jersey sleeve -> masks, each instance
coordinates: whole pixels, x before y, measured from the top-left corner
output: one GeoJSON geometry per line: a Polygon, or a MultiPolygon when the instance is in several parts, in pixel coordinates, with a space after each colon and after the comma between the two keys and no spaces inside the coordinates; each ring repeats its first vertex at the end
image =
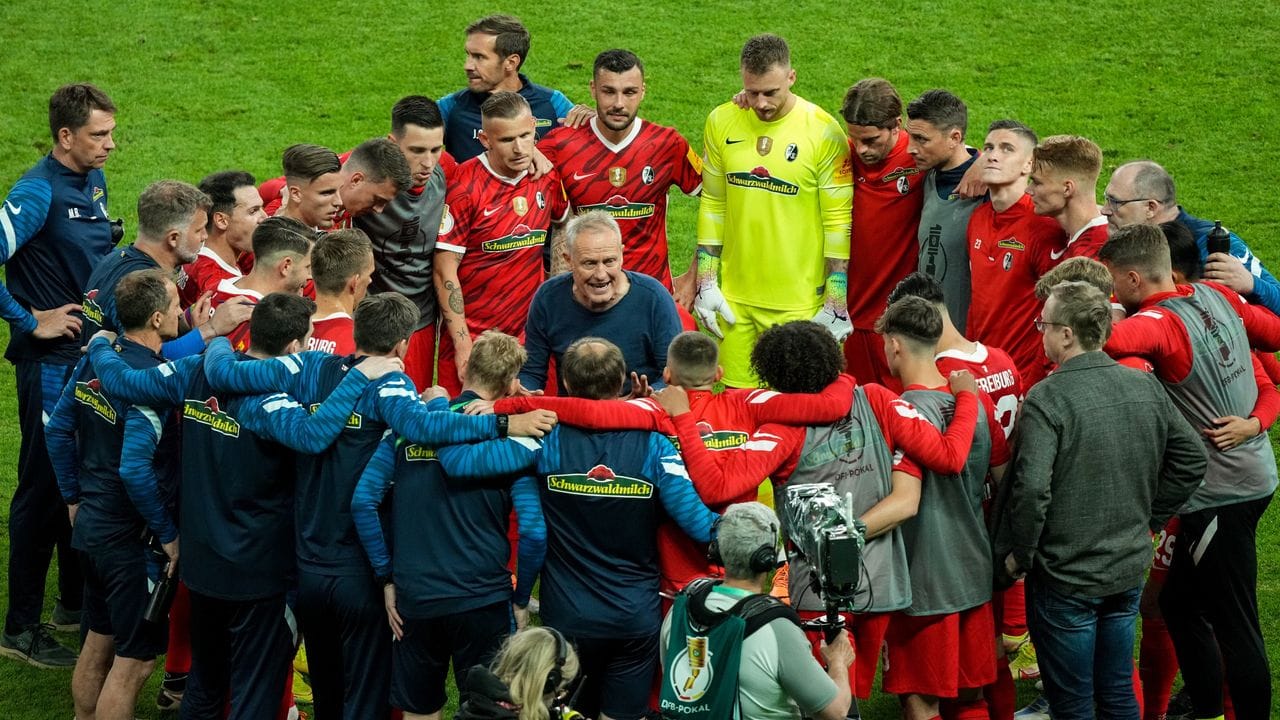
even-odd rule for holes
{"type": "Polygon", "coordinates": [[[80,485],[78,476],[79,466],[79,454],[76,437],[79,423],[75,405],[75,388],[86,359],[82,358],[59,397],[54,409],[44,427],[46,447],[60,494],[67,505],[79,503],[80,485]]]}
{"type": "Polygon", "coordinates": [[[385,543],[383,529],[378,510],[393,481],[397,444],[394,434],[387,434],[382,440],[368,462],[355,487],[351,502],[351,515],[358,537],[376,577],[386,577],[392,574],[392,559],[385,543]]]}
{"type": "Polygon", "coordinates": [[[518,530],[516,582],[512,597],[513,604],[520,607],[527,606],[537,577],[544,563],[547,543],[547,531],[536,480],[531,476],[523,476],[513,483],[511,493],[513,511],[516,517],[518,530]]]}
{"type": "Polygon", "coordinates": [[[553,168],[551,175],[555,180],[553,186],[548,190],[549,196],[551,221],[556,224],[565,223],[569,219],[570,207],[566,192],[559,178],[558,172],[553,168]]]}
{"type": "Polygon", "coordinates": [[[866,391],[876,416],[893,448],[902,450],[912,460],[933,471],[948,475],[960,473],[966,463],[976,427],[978,400],[972,392],[962,392],[957,395],[952,421],[945,433],[941,433],[908,402],[894,395],[890,390],[877,385],[867,385],[866,391]]]}
{"type": "Polygon", "coordinates": [[[131,406],[126,413],[124,439],[121,451],[119,472],[122,483],[130,500],[150,529],[161,543],[173,542],[179,531],[159,495],[159,482],[154,469],[153,458],[164,431],[164,423],[156,411],[147,407],[131,406]]]}
{"type": "Polygon", "coordinates": [[[573,109],[574,105],[567,97],[564,93],[558,90],[552,90],[550,97],[550,102],[557,115],[557,120],[567,117],[568,113],[573,109]]]}
{"type": "Polygon", "coordinates": [[[462,255],[467,252],[467,240],[472,222],[472,202],[467,187],[455,180],[448,183],[446,199],[436,245],[436,251],[449,251],[462,255]]]}
{"type": "Polygon", "coordinates": [[[692,413],[685,413],[672,418],[688,473],[699,495],[705,503],[716,505],[731,501],[759,486],[761,482],[787,463],[798,448],[797,435],[802,438],[801,430],[779,426],[767,425],[756,430],[744,444],[736,448],[714,452],[706,449],[692,413]]]}
{"type": "Polygon", "coordinates": [[[1112,325],[1111,334],[1102,350],[1114,358],[1138,356],[1153,362],[1157,376],[1170,382],[1180,382],[1190,372],[1192,365],[1190,340],[1185,327],[1175,315],[1159,308],[1148,308],[1112,325]]]}
{"type": "Polygon", "coordinates": [[[1243,321],[1251,347],[1267,352],[1280,351],[1280,318],[1271,310],[1259,305],[1255,305],[1245,302],[1238,294],[1226,287],[1212,282],[1202,283],[1217,291],[1232,305],[1243,321]]]}
{"type": "Polygon", "coordinates": [[[489,415],[472,416],[451,412],[446,401],[440,400],[426,403],[421,400],[412,381],[404,373],[394,372],[385,376],[368,391],[376,394],[376,409],[382,419],[407,441],[436,447],[453,444],[478,442],[498,437],[497,417],[489,415]]]}
{"type": "Polygon", "coordinates": [[[1246,270],[1255,278],[1253,291],[1250,295],[1249,300],[1265,307],[1273,313],[1280,314],[1280,282],[1262,264],[1260,259],[1254,255],[1248,245],[1233,232],[1230,232],[1230,254],[1241,260],[1246,270]]]}
{"type": "Polygon", "coordinates": [[[721,151],[721,136],[715,120],[717,114],[714,110],[708,117],[704,129],[704,150],[702,174],[702,184],[696,229],[696,245],[715,246],[723,246],[727,184],[724,172],[721,151]]]}
{"type": "Polygon", "coordinates": [[[162,344],[161,353],[165,358],[176,359],[199,354],[205,349],[205,342],[199,328],[194,328],[181,336],[162,344]]]}
{"type": "Polygon", "coordinates": [[[313,413],[287,393],[280,393],[244,398],[237,417],[248,427],[259,435],[303,453],[318,454],[330,446],[345,427],[363,390],[369,381],[361,374],[350,371],[313,413]]]}
{"type": "Polygon", "coordinates": [[[994,403],[991,397],[985,393],[979,393],[982,409],[986,416],[988,432],[991,444],[990,461],[990,467],[996,467],[1006,464],[1010,459],[1010,452],[1003,429],[998,420],[994,403]]]}
{"type": "Polygon", "coordinates": [[[537,466],[542,447],[538,441],[527,438],[506,438],[477,443],[452,445],[438,448],[437,453],[443,469],[450,478],[472,479],[511,475],[527,471],[537,466]]]}
{"type": "Polygon", "coordinates": [[[555,411],[559,423],[596,430],[645,430],[673,434],[666,412],[650,399],[622,400],[596,400],[563,396],[529,396],[506,398],[496,401],[494,412],[513,414],[545,409],[555,411]]]}
{"type": "Polygon", "coordinates": [[[673,181],[686,195],[697,196],[701,192],[703,163],[701,158],[682,135],[672,129],[671,156],[670,163],[673,181]]]}
{"type": "Polygon", "coordinates": [[[551,324],[547,316],[549,309],[545,300],[545,294],[538,292],[529,306],[525,327],[525,340],[526,360],[519,373],[519,381],[522,387],[531,391],[543,389],[546,385],[552,354],[551,342],[545,329],[551,324]]]}
{"type": "Polygon", "coordinates": [[[194,356],[172,361],[150,368],[134,369],[116,353],[112,346],[102,337],[89,342],[89,357],[106,393],[130,404],[161,408],[176,407],[182,403],[184,391],[193,372],[198,372],[202,357],[194,356]]]}
{"type": "Polygon", "coordinates": [[[1254,377],[1258,390],[1258,395],[1250,416],[1259,420],[1261,428],[1264,433],[1273,425],[1280,412],[1280,393],[1256,354],[1250,353],[1254,377]]]}
{"type": "Polygon", "coordinates": [[[449,117],[456,104],[456,98],[454,94],[449,94],[437,100],[437,106],[445,126],[449,121],[449,117]]]}
{"type": "MultiPolygon", "coordinates": [[[[6,263],[44,226],[52,200],[52,187],[47,179],[32,177],[23,177],[12,187],[0,211],[0,264],[6,263]]],[[[15,300],[4,284],[0,282],[0,316],[10,324],[13,332],[25,334],[35,331],[37,324],[34,315],[15,300]]]]}
{"type": "Polygon", "coordinates": [[[718,516],[705,506],[693,486],[681,456],[667,438],[657,433],[651,433],[646,468],[647,476],[656,480],[660,499],[667,513],[688,536],[699,543],[710,542],[712,528],[718,516]]]}
{"type": "Polygon", "coordinates": [[[824,137],[818,150],[819,155],[816,160],[818,197],[824,237],[824,258],[848,260],[850,256],[853,187],[852,182],[852,167],[847,138],[843,129],[832,119],[825,129],[824,137]]]}
{"type": "Polygon", "coordinates": [[[215,391],[242,394],[261,394],[279,392],[294,395],[301,395],[303,389],[312,387],[317,380],[317,373],[329,355],[322,352],[312,351],[257,360],[240,358],[232,348],[230,341],[222,336],[211,341],[204,355],[204,373],[215,391]]]}
{"type": "Polygon", "coordinates": [[[746,405],[756,426],[770,423],[802,426],[834,423],[847,416],[851,408],[856,381],[853,376],[843,373],[834,381],[817,394],[784,393],[768,390],[751,391],[745,398],[746,405]]]}

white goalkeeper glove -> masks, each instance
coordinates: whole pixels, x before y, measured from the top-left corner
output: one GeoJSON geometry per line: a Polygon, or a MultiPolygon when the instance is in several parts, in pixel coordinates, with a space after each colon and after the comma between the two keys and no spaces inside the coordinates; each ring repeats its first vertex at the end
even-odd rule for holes
{"type": "Polygon", "coordinates": [[[824,307],[811,320],[829,331],[838,343],[842,343],[852,332],[852,326],[847,313],[838,313],[834,308],[824,307]]]}
{"type": "Polygon", "coordinates": [[[705,284],[700,284],[693,301],[693,314],[707,330],[722,340],[724,336],[719,326],[717,314],[723,317],[724,321],[730,325],[736,324],[736,318],[728,303],[724,297],[717,283],[713,281],[705,284]]]}

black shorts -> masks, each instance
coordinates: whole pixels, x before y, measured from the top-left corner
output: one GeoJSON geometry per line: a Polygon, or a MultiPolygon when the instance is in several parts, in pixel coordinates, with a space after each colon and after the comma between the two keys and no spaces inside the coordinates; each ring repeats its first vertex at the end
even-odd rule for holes
{"type": "Polygon", "coordinates": [[[509,603],[504,601],[468,611],[427,619],[404,619],[404,638],[392,643],[392,669],[391,702],[393,706],[414,714],[433,714],[446,705],[446,681],[451,659],[453,664],[455,684],[458,688],[465,687],[465,672],[475,665],[488,665],[509,633],[511,618],[509,603]]]}
{"type": "Polygon", "coordinates": [[[657,633],[639,638],[618,639],[576,638],[568,633],[564,633],[575,647],[579,657],[580,673],[586,675],[576,709],[588,717],[594,717],[602,713],[616,720],[635,720],[644,716],[649,710],[651,691],[654,686],[658,669],[659,638],[657,633]]]}
{"type": "Polygon", "coordinates": [[[113,636],[115,655],[135,660],[151,660],[166,650],[168,623],[155,624],[146,622],[143,617],[150,593],[148,578],[146,549],[143,543],[131,543],[105,545],[81,553],[81,565],[85,577],[82,625],[98,635],[113,636]]]}

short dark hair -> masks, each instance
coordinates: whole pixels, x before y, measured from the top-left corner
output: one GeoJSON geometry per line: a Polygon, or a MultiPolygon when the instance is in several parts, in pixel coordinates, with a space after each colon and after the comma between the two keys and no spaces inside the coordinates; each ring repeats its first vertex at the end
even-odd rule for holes
{"type": "Polygon", "coordinates": [[[61,128],[66,128],[74,132],[87,124],[93,110],[99,110],[112,114],[116,113],[116,107],[107,94],[94,85],[86,83],[79,83],[60,86],[51,96],[49,102],[49,125],[52,137],[56,143],[61,128]]]}
{"type": "Polygon", "coordinates": [[[1145,224],[1135,224],[1114,229],[1098,254],[1098,259],[1113,269],[1125,271],[1133,270],[1138,272],[1147,280],[1157,281],[1169,277],[1171,273],[1170,247],[1163,232],[1157,226],[1145,224]]]}
{"type": "Polygon", "coordinates": [[[198,187],[203,192],[210,197],[211,205],[209,209],[208,228],[212,230],[214,222],[213,213],[220,213],[228,215],[232,213],[236,202],[234,191],[242,187],[256,187],[256,180],[252,174],[246,171],[230,170],[209,174],[201,180],[198,187]]]}
{"type": "Polygon", "coordinates": [[[138,235],[154,240],[160,240],[173,228],[183,229],[190,223],[197,210],[208,210],[212,202],[210,197],[195,187],[184,182],[172,180],[159,180],[147,186],[139,196],[137,203],[138,235]]]}
{"type": "Polygon", "coordinates": [[[311,327],[311,317],[315,311],[315,302],[300,295],[282,292],[274,292],[267,295],[254,306],[250,321],[250,332],[253,348],[269,356],[280,356],[292,341],[301,341],[308,333],[311,327]]]}
{"type": "Polygon", "coordinates": [[[883,335],[892,335],[907,340],[909,345],[918,353],[927,350],[931,352],[935,349],[943,329],[942,317],[937,305],[919,297],[908,296],[890,304],[875,323],[875,331],[883,335]]]}
{"type": "Polygon", "coordinates": [[[762,75],[768,72],[775,66],[790,68],[790,55],[789,46],[783,38],[773,34],[766,33],[754,36],[745,43],[741,52],[740,61],[741,69],[752,75],[762,75]]]}
{"type": "Polygon", "coordinates": [[[369,353],[382,354],[391,352],[400,341],[408,339],[412,335],[421,315],[416,305],[399,292],[384,292],[366,296],[356,307],[354,315],[354,339],[358,349],[369,353]]]}
{"type": "Polygon", "coordinates": [[[963,135],[967,130],[967,106],[959,97],[944,89],[931,89],[923,93],[907,105],[906,112],[909,120],[921,120],[929,123],[939,130],[946,131],[953,129],[959,129],[963,135]]]}
{"type": "Polygon", "coordinates": [[[115,290],[117,316],[124,331],[132,331],[144,328],[154,313],[167,311],[170,304],[169,287],[175,283],[162,271],[155,268],[132,271],[118,281],[115,290]]]}
{"type": "Polygon", "coordinates": [[[601,52],[596,56],[593,67],[593,78],[603,71],[621,74],[637,67],[643,76],[644,72],[643,63],[637,55],[631,51],[623,49],[612,49],[601,52]]]}
{"type": "Polygon", "coordinates": [[[351,169],[364,172],[371,182],[378,184],[391,180],[398,192],[402,192],[411,186],[412,180],[408,164],[403,153],[397,144],[386,138],[373,138],[362,143],[353,150],[348,157],[347,164],[351,169]]]}
{"type": "Polygon", "coordinates": [[[515,54],[519,59],[517,68],[522,66],[530,51],[530,35],[527,29],[519,19],[513,16],[504,14],[493,14],[475,21],[468,25],[465,32],[466,35],[479,34],[491,35],[495,37],[495,51],[501,60],[515,54]]]}
{"type": "Polygon", "coordinates": [[[992,122],[988,128],[988,134],[998,130],[1007,130],[1012,132],[1029,142],[1032,147],[1038,144],[1038,137],[1034,131],[1028,126],[1016,120],[1010,119],[1001,119],[992,122]]]}
{"type": "Polygon", "coordinates": [[[673,384],[685,387],[700,387],[708,385],[714,381],[719,361],[719,345],[706,334],[696,331],[686,331],[675,336],[668,346],[667,355],[667,367],[670,371],[673,384]]]}
{"type": "Polygon", "coordinates": [[[262,262],[273,263],[285,254],[303,256],[309,253],[316,236],[316,232],[298,220],[280,215],[276,215],[265,220],[256,227],[251,239],[255,263],[262,262]]]}
{"type": "Polygon", "coordinates": [[[1197,282],[1203,277],[1204,263],[1199,247],[1190,229],[1176,219],[1159,225],[1168,244],[1172,269],[1181,273],[1188,282],[1197,282]]]}
{"type": "Polygon", "coordinates": [[[531,113],[528,101],[522,96],[517,93],[505,91],[499,91],[492,94],[481,104],[481,113],[482,121],[486,119],[515,119],[526,113],[531,113]]]}
{"type": "Polygon", "coordinates": [[[610,341],[597,337],[584,337],[571,343],[563,354],[560,366],[561,379],[572,396],[593,399],[616,398],[622,391],[626,370],[626,363],[622,351],[610,341]]]}
{"type": "Polygon", "coordinates": [[[316,241],[311,253],[311,272],[317,292],[332,295],[342,292],[348,280],[353,276],[360,274],[372,259],[373,253],[371,242],[365,232],[357,228],[348,228],[329,232],[316,241]]]}
{"type": "Polygon", "coordinates": [[[816,393],[835,381],[844,367],[844,356],[840,346],[828,330],[811,321],[798,320],[774,326],[762,332],[751,354],[751,367],[760,380],[773,389],[781,392],[816,393]]]}
{"type": "Polygon", "coordinates": [[[411,95],[400,99],[392,108],[391,117],[391,133],[397,137],[403,137],[407,125],[412,124],[427,129],[442,128],[444,124],[442,115],[436,102],[428,97],[420,95],[411,95]]]}
{"type": "Polygon", "coordinates": [[[328,148],[312,144],[300,143],[287,147],[282,156],[282,168],[287,181],[304,181],[309,183],[324,175],[339,172],[341,168],[341,163],[336,153],[328,148]]]}
{"type": "Polygon", "coordinates": [[[888,303],[891,304],[905,297],[918,297],[935,304],[943,304],[945,300],[943,287],[935,278],[923,272],[918,271],[910,274],[901,280],[891,292],[888,298],[888,303]]]}
{"type": "Polygon", "coordinates": [[[885,129],[894,127],[900,120],[902,113],[902,101],[893,85],[883,78],[868,78],[860,81],[848,89],[845,95],[841,109],[841,115],[847,124],[874,127],[885,129]]]}

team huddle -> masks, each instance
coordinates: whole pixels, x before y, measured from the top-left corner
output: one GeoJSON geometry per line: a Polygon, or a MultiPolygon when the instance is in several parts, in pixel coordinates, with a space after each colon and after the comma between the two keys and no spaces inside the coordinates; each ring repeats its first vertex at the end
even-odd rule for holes
{"type": "Polygon", "coordinates": [[[197,183],[157,180],[139,194],[133,243],[110,217],[105,173],[117,108],[95,85],[64,85],[49,100],[54,149],[14,185],[0,211],[0,315],[10,324],[22,440],[10,519],[9,600],[0,653],[43,667],[71,667],[76,718],[130,718],[160,654],[166,675],[156,704],[188,718],[297,718],[300,699],[320,718],[441,718],[451,665],[463,717],[595,718],[849,718],[878,683],[910,719],[1270,717],[1272,681],[1258,620],[1256,526],[1278,484],[1268,429],[1280,413],[1280,285],[1237,235],[1180,207],[1170,174],[1150,159],[1119,165],[1097,203],[1102,151],[1077,135],[1042,137],[1012,118],[991,122],[979,148],[967,146],[968,107],[938,88],[905,103],[888,80],[867,78],[849,87],[837,117],[795,94],[789,47],[775,34],[750,37],[740,52],[741,93],[709,111],[700,154],[675,130],[640,118],[645,66],[626,49],[600,52],[591,71],[592,109],[523,75],[530,35],[515,17],[493,14],[466,27],[466,87],[437,101],[414,94],[393,104],[388,132],[342,154],[313,143],[285,148],[278,179],[222,169],[197,183]],[[788,542],[791,493],[831,487],[861,544],[859,582],[835,629],[814,565],[788,542]],[[699,197],[695,252],[688,267],[672,268],[665,221],[671,188],[699,197]],[[51,623],[42,623],[45,577],[57,550],[59,596],[51,623]],[[1044,696],[1018,710],[1015,682],[1040,679],[1044,696]],[[81,630],[78,654],[57,642],[52,628],[81,630]]]}

